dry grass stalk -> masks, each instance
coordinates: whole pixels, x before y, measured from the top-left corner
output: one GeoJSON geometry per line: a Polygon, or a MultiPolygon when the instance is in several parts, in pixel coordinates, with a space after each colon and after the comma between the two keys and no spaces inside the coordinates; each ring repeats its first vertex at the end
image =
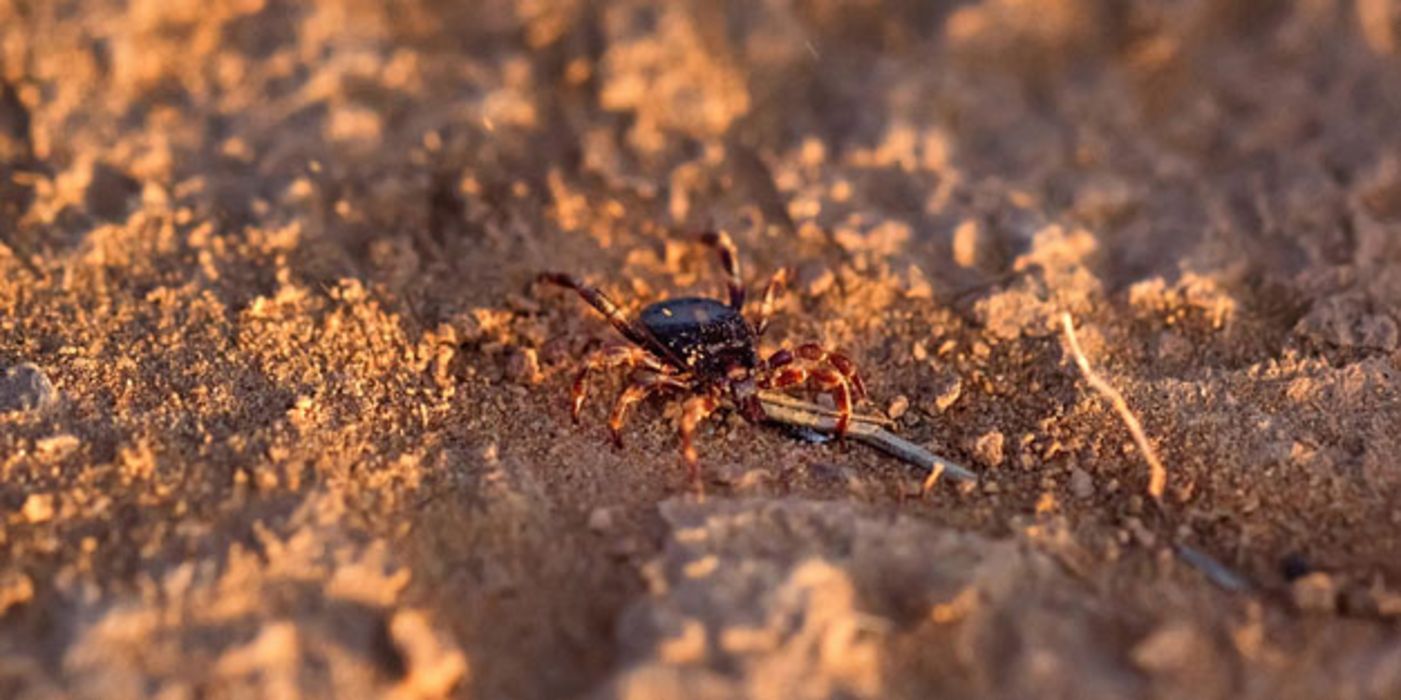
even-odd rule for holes
{"type": "MultiPolygon", "coordinates": [[[[929,470],[935,481],[942,475],[959,481],[977,482],[977,474],[962,466],[933,454],[927,450],[893,434],[881,427],[882,418],[854,415],[847,429],[847,437],[867,444],[920,469],[929,470]]],[[[771,391],[761,391],[760,399],[768,419],[773,422],[829,433],[835,432],[836,421],[823,407],[771,391]]]]}
{"type": "Polygon", "coordinates": [[[1075,361],[1084,377],[1091,386],[1111,403],[1130,432],[1140,452],[1148,463],[1150,470],[1150,477],[1148,491],[1153,498],[1160,501],[1165,489],[1167,476],[1165,468],[1148,440],[1139,420],[1129,407],[1122,394],[1096,373],[1089,363],[1080,346],[1074,329],[1073,320],[1069,313],[1065,311],[1062,315],[1062,324],[1075,361]]]}

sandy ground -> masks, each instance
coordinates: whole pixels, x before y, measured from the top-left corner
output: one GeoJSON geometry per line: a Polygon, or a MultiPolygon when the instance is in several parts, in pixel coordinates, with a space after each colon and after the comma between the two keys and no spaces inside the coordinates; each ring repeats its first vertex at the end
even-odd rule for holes
{"type": "Polygon", "coordinates": [[[0,4],[0,697],[695,697],[1396,698],[1401,692],[1401,4],[1388,0],[1089,0],[660,2],[273,0],[6,1],[0,4]],[[619,379],[601,380],[578,428],[569,421],[566,393],[580,357],[613,335],[577,298],[531,282],[540,270],[566,270],[595,281],[630,309],[677,293],[719,294],[715,264],[688,236],[706,226],[732,232],[754,284],[781,265],[798,273],[765,347],[814,341],[846,350],[862,365],[873,398],[862,411],[895,415],[902,435],[980,472],[977,486],[921,488],[923,475],[857,444],[818,444],[721,416],[700,433],[706,498],[694,497],[678,460],[675,403],[645,403],[615,450],[602,424],[619,379]],[[1087,356],[1137,412],[1169,475],[1161,503],[1148,496],[1148,469],[1113,407],[1080,378],[1055,323],[1071,311],[1087,356]]]}

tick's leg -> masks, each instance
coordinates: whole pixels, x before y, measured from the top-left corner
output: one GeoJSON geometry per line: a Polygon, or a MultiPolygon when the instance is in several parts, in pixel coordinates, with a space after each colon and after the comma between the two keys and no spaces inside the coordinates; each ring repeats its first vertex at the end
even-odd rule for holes
{"type": "Polygon", "coordinates": [[[583,367],[576,376],[571,389],[571,418],[578,423],[587,392],[587,380],[590,374],[601,369],[609,369],[619,367],[633,368],[640,366],[657,371],[664,371],[664,366],[654,357],[642,348],[627,346],[611,346],[596,351],[587,358],[583,367]]]}
{"type": "Polygon", "coordinates": [[[684,403],[679,429],[680,439],[683,459],[687,468],[688,475],[693,483],[699,484],[699,478],[698,455],[693,444],[693,438],[696,427],[717,409],[719,401],[714,395],[706,394],[692,397],[684,403]]]}
{"type": "Polygon", "coordinates": [[[798,357],[809,362],[828,365],[833,368],[843,376],[852,388],[856,399],[865,398],[866,394],[864,383],[854,363],[847,357],[839,353],[829,351],[818,345],[809,343],[798,347],[795,352],[798,357]]]}
{"type": "Polygon", "coordinates": [[[539,281],[548,283],[574,290],[588,303],[605,316],[608,321],[627,339],[645,348],[656,350],[657,346],[650,334],[636,324],[610,299],[599,289],[581,282],[568,274],[560,273],[544,273],[539,276],[539,281]]]}
{"type": "Polygon", "coordinates": [[[845,376],[832,367],[821,367],[810,369],[800,366],[789,365],[782,367],[769,377],[764,388],[779,389],[796,386],[811,385],[833,397],[837,414],[835,432],[840,437],[845,435],[852,415],[853,400],[851,384],[845,376]]]}
{"type": "Polygon", "coordinates": [[[851,418],[853,401],[851,385],[845,376],[832,368],[820,368],[812,372],[812,381],[821,389],[833,396],[838,415],[835,428],[835,433],[839,438],[845,435],[851,418]]]}
{"type": "Polygon", "coordinates": [[[792,352],[786,349],[779,349],[771,354],[765,361],[764,366],[770,370],[777,369],[791,364],[795,359],[792,352]]]}
{"type": "Polygon", "coordinates": [[[619,448],[623,446],[621,432],[632,406],[642,401],[655,391],[665,388],[686,389],[691,386],[687,383],[665,374],[648,373],[638,378],[621,392],[614,405],[609,420],[609,429],[614,445],[619,448]]]}
{"type": "Polygon", "coordinates": [[[767,328],[775,306],[780,296],[786,289],[791,274],[786,268],[782,268],[773,274],[765,288],[756,320],[754,325],[756,336],[762,336],[767,328]]]}
{"type": "Polygon", "coordinates": [[[746,293],[742,280],[740,263],[737,251],[730,237],[724,232],[716,232],[712,231],[700,234],[700,241],[704,244],[715,249],[719,255],[722,266],[727,277],[727,283],[729,295],[729,305],[737,311],[741,311],[744,305],[746,293]]]}

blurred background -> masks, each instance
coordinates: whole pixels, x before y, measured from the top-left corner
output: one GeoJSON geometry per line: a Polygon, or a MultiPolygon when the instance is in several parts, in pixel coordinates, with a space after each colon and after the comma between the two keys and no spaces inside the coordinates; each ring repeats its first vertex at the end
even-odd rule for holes
{"type": "Polygon", "coordinates": [[[0,0],[0,455],[0,697],[358,696],[911,697],[1395,697],[1401,690],[1398,419],[1401,415],[1401,4],[1395,0],[761,0],[388,0],[0,0]],[[622,452],[605,446],[599,407],[574,429],[563,404],[575,359],[610,337],[581,303],[531,285],[539,270],[564,270],[596,281],[629,309],[680,292],[716,293],[713,263],[687,236],[704,227],[730,231],[753,281],[782,265],[798,271],[771,343],[818,341],[850,352],[866,371],[874,402],[908,437],[984,473],[977,492],[925,492],[919,477],[860,449],[805,444],[722,418],[700,442],[712,499],[689,502],[666,406],[644,407],[622,452]],[[1077,384],[1056,334],[1061,311],[1083,320],[1085,349],[1127,395],[1170,466],[1165,504],[1144,502],[1145,471],[1113,411],[1077,384]],[[1182,548],[1207,553],[1252,589],[1235,590],[1183,563],[1182,548]]]}

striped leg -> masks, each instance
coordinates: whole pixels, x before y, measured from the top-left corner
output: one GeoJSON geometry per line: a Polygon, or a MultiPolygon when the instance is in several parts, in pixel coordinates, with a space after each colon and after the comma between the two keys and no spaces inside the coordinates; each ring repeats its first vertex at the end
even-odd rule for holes
{"type": "Polygon", "coordinates": [[[767,328],[776,303],[779,297],[786,289],[791,275],[788,269],[782,268],[773,274],[765,288],[755,324],[755,336],[762,336],[767,328]]]}
{"type": "Polygon", "coordinates": [[[819,367],[811,369],[801,366],[788,365],[777,370],[768,380],[766,388],[778,389],[809,384],[833,397],[837,414],[835,432],[839,437],[844,436],[849,425],[853,407],[853,398],[852,387],[846,376],[832,367],[819,367]]]}
{"type": "Polygon", "coordinates": [[[614,445],[619,448],[623,447],[621,431],[633,406],[644,400],[652,393],[663,388],[687,389],[691,386],[687,383],[666,374],[645,373],[622,391],[615,402],[609,420],[609,430],[614,445]]]}
{"type": "Polygon", "coordinates": [[[767,359],[764,366],[770,370],[780,368],[791,364],[795,358],[792,352],[786,349],[779,349],[771,354],[767,359]]]}
{"type": "Polygon", "coordinates": [[[571,289],[578,293],[583,299],[597,310],[626,338],[636,344],[651,350],[660,350],[649,333],[634,323],[616,304],[597,288],[586,284],[567,274],[561,273],[544,273],[539,276],[539,281],[571,289]]]}
{"type": "Polygon", "coordinates": [[[696,427],[719,407],[719,400],[714,395],[704,394],[689,398],[684,404],[679,429],[682,454],[690,479],[694,484],[699,485],[699,476],[698,455],[694,447],[693,438],[696,427]]]}
{"type": "Polygon", "coordinates": [[[724,232],[716,232],[712,231],[700,234],[700,242],[716,250],[727,278],[727,283],[729,295],[729,305],[737,311],[742,310],[745,302],[746,292],[742,280],[740,263],[737,251],[730,237],[724,232]]]}
{"type": "Polygon", "coordinates": [[[795,352],[797,357],[815,364],[826,364],[833,368],[842,375],[854,390],[857,400],[865,398],[866,394],[864,383],[854,363],[845,355],[827,350],[818,345],[809,343],[798,347],[795,352]]]}
{"type": "Polygon", "coordinates": [[[660,372],[665,371],[665,367],[652,355],[641,348],[630,346],[612,346],[597,350],[586,359],[583,367],[576,376],[571,389],[571,416],[575,423],[579,422],[581,411],[586,398],[588,377],[595,371],[620,367],[634,368],[640,366],[660,372]]]}

